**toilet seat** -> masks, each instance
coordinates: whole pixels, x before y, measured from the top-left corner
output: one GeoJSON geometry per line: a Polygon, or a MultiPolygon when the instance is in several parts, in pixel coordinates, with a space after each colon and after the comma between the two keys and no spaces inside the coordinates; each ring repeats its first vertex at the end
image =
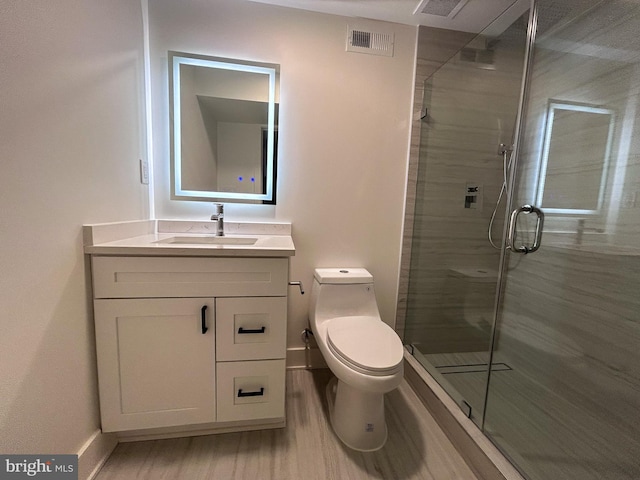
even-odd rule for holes
{"type": "Polygon", "coordinates": [[[367,316],[339,317],[329,321],[327,328],[327,344],[332,353],[341,361],[354,370],[368,375],[379,376],[393,375],[401,369],[403,358],[403,346],[394,330],[377,317],[367,316]]]}

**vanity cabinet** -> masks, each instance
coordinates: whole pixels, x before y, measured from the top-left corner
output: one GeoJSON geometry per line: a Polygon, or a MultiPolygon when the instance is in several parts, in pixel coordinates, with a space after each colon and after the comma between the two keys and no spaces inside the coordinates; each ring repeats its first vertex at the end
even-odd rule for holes
{"type": "Polygon", "coordinates": [[[140,430],[167,427],[206,425],[212,429],[222,425],[228,430],[247,422],[273,423],[284,419],[288,258],[219,258],[92,256],[92,264],[100,403],[103,432],[140,430]]]}

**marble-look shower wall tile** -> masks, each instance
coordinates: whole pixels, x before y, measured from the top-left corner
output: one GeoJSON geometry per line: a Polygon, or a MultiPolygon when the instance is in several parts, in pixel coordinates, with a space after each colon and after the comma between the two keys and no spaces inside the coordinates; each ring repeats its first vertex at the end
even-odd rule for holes
{"type": "Polygon", "coordinates": [[[423,104],[424,81],[430,77],[462,47],[475,36],[471,33],[454,31],[421,26],[419,29],[416,64],[416,75],[414,85],[414,95],[413,116],[408,173],[404,224],[397,313],[396,322],[396,330],[400,336],[404,335],[407,295],[409,279],[413,222],[416,197],[416,188],[420,150],[422,121],[420,115],[423,104]]]}
{"type": "Polygon", "coordinates": [[[585,462],[603,469],[619,468],[621,472],[591,472],[579,478],[637,478],[621,474],[637,470],[637,459],[640,452],[640,425],[636,420],[640,405],[638,390],[640,383],[640,319],[640,297],[637,293],[640,256],[636,252],[616,253],[606,245],[598,252],[583,248],[546,246],[536,254],[512,259],[506,284],[504,306],[494,353],[494,361],[508,363],[523,384],[502,383],[499,379],[491,386],[487,421],[490,429],[499,428],[509,448],[519,451],[542,457],[570,444],[571,452],[566,462],[537,462],[535,468],[541,471],[536,478],[577,478],[562,469],[585,462]],[[502,424],[500,418],[508,417],[519,419],[511,425],[502,424]],[[538,425],[555,425],[552,431],[539,430],[538,425]]]}
{"type": "MultiPolygon", "coordinates": [[[[479,313],[479,306],[492,308],[494,293],[492,288],[452,280],[452,271],[465,267],[483,267],[496,271],[499,254],[490,244],[488,238],[489,222],[503,183],[503,159],[499,152],[499,143],[510,145],[516,117],[523,61],[524,42],[502,42],[494,49],[494,69],[480,68],[453,55],[446,64],[425,81],[424,95],[427,117],[417,125],[420,131],[417,163],[415,183],[412,192],[412,209],[408,203],[405,221],[405,247],[403,254],[404,291],[405,312],[405,340],[441,350],[439,346],[447,345],[461,350],[486,349],[488,336],[484,323],[480,329],[474,317],[489,323],[491,314],[479,313]],[[467,189],[478,186],[475,208],[465,208],[467,189]],[[477,298],[486,294],[486,301],[469,303],[468,298],[477,298]],[[412,242],[406,241],[410,225],[412,242]]],[[[496,215],[492,231],[497,243],[501,237],[504,215],[504,201],[496,215]]]]}
{"type": "Polygon", "coordinates": [[[564,144],[576,151],[573,155],[559,160],[554,157],[550,161],[556,161],[556,168],[549,168],[545,177],[545,191],[550,188],[568,198],[576,205],[594,205],[601,191],[603,199],[601,208],[594,214],[583,215],[551,213],[546,216],[544,232],[566,235],[546,238],[556,244],[573,243],[609,244],[613,246],[636,246],[635,238],[640,232],[640,203],[636,192],[640,192],[640,172],[633,167],[640,152],[640,141],[636,139],[640,117],[640,71],[636,65],[594,53],[589,55],[586,49],[598,34],[585,38],[582,31],[580,38],[575,38],[574,49],[559,49],[553,38],[549,38],[536,48],[525,125],[525,135],[519,157],[518,203],[535,203],[544,210],[556,206],[550,202],[548,193],[539,201],[538,189],[541,184],[541,167],[549,101],[571,104],[581,104],[612,110],[612,141],[602,186],[603,169],[598,165],[588,165],[589,152],[605,149],[602,144],[590,146],[589,136],[582,132],[570,138],[564,138],[564,144]],[[591,235],[578,234],[578,230],[598,234],[591,235]]]}

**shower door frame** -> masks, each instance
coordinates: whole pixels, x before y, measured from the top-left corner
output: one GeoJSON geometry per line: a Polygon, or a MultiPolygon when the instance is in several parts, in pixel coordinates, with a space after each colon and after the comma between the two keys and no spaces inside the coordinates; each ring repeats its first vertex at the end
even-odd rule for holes
{"type": "Polygon", "coordinates": [[[480,428],[484,433],[487,407],[496,340],[499,333],[498,322],[507,277],[505,273],[511,253],[507,246],[507,239],[509,228],[509,214],[516,209],[514,190],[516,183],[521,147],[525,130],[524,123],[534,57],[538,20],[538,13],[537,0],[530,0],[530,5],[527,31],[525,56],[518,109],[515,126],[512,159],[506,189],[506,197],[502,237],[502,246],[499,263],[494,302],[493,318],[489,349],[489,355],[482,415],[481,416],[480,428]]]}

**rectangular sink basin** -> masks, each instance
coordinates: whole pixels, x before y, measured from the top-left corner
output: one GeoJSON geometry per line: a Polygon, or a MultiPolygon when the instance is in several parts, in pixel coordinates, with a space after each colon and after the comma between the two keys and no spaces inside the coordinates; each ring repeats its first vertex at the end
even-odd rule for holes
{"type": "Polygon", "coordinates": [[[230,237],[224,236],[220,237],[212,236],[204,236],[200,237],[194,236],[177,236],[158,241],[153,243],[171,244],[214,245],[254,245],[258,238],[250,237],[230,237]]]}

